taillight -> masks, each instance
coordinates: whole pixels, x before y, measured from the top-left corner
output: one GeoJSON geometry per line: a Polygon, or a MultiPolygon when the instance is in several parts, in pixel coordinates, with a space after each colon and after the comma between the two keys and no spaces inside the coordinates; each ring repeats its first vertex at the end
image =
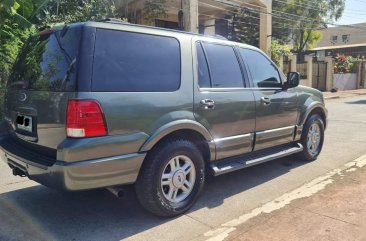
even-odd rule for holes
{"type": "Polygon", "coordinates": [[[104,136],[107,135],[107,130],[102,110],[100,106],[97,101],[91,100],[69,100],[67,108],[66,127],[67,136],[75,138],[104,136]]]}

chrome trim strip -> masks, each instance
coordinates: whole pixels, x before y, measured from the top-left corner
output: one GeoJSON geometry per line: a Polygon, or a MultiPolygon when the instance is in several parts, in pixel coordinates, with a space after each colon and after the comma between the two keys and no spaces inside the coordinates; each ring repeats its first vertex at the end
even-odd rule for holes
{"type": "Polygon", "coordinates": [[[234,136],[227,137],[215,139],[213,140],[216,144],[218,142],[231,140],[243,138],[251,137],[252,134],[250,133],[248,134],[246,134],[234,136]]]}
{"type": "Polygon", "coordinates": [[[289,129],[293,129],[296,127],[294,126],[287,126],[289,127],[285,127],[273,129],[262,131],[257,132],[257,134],[261,133],[260,134],[270,133],[274,132],[281,131],[289,129]]]}
{"type": "Polygon", "coordinates": [[[139,158],[143,158],[145,157],[147,153],[145,152],[141,153],[136,153],[126,154],[108,157],[101,158],[88,160],[85,160],[73,162],[55,161],[57,162],[53,165],[60,166],[68,167],[75,166],[81,166],[100,163],[106,162],[119,160],[126,159],[139,158]]]}
{"type": "Polygon", "coordinates": [[[242,91],[259,90],[282,90],[282,88],[199,88],[199,91],[202,92],[223,92],[238,91],[242,91]]]}

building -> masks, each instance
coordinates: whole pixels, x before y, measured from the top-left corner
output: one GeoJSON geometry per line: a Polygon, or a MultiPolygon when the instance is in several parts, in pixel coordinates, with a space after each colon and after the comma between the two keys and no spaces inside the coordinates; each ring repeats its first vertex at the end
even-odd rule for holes
{"type": "Polygon", "coordinates": [[[338,54],[344,54],[348,56],[360,57],[365,56],[366,58],[366,23],[361,23],[359,24],[350,25],[344,26],[332,27],[322,30],[323,36],[322,40],[318,43],[316,48],[312,49],[312,50],[317,52],[317,56],[323,57],[324,56],[334,56],[338,54]]]}
{"type": "Polygon", "coordinates": [[[156,1],[156,4],[160,4],[157,2],[164,2],[163,5],[166,11],[166,16],[159,16],[154,19],[146,19],[143,15],[143,11],[146,1],[147,0],[117,0],[117,6],[122,15],[128,12],[129,18],[132,15],[134,19],[134,23],[174,29],[182,29],[182,25],[186,25],[184,29],[188,31],[200,33],[208,35],[220,35],[224,37],[227,37],[229,29],[228,22],[224,17],[226,16],[239,8],[246,8],[255,9],[260,11],[260,18],[258,19],[258,23],[260,31],[259,42],[259,47],[264,51],[269,53],[271,43],[272,27],[272,0],[192,0],[176,0],[156,1]],[[183,15],[188,15],[189,12],[190,18],[181,16],[183,15]],[[190,24],[190,28],[186,27],[190,24]]]}
{"type": "Polygon", "coordinates": [[[362,23],[358,24],[344,26],[330,27],[326,29],[322,30],[323,36],[322,40],[317,44],[317,47],[321,47],[340,46],[346,45],[365,44],[366,42],[366,23],[362,23]]]}

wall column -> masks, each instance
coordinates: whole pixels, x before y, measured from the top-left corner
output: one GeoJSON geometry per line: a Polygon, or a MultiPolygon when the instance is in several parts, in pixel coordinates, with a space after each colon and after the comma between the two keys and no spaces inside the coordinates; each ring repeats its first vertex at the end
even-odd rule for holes
{"type": "Polygon", "coordinates": [[[295,54],[292,55],[288,57],[291,59],[291,72],[296,72],[297,68],[297,54],[293,53],[295,54]]]}
{"type": "Polygon", "coordinates": [[[282,55],[280,55],[279,60],[279,64],[278,68],[283,72],[283,68],[284,56],[282,55]]]}
{"type": "Polygon", "coordinates": [[[272,6],[267,6],[267,8],[260,8],[260,32],[259,41],[260,49],[265,52],[269,56],[270,56],[270,52],[272,36],[272,17],[271,12],[272,6]]]}
{"type": "Polygon", "coordinates": [[[198,25],[198,0],[183,0],[183,6],[184,26],[184,30],[189,32],[198,33],[199,30],[198,25]]]}
{"type": "Polygon", "coordinates": [[[307,55],[305,56],[305,60],[307,63],[307,79],[308,83],[307,83],[309,87],[313,87],[313,56],[307,55]]]}
{"type": "Polygon", "coordinates": [[[206,20],[204,23],[204,34],[207,35],[215,36],[216,33],[215,28],[215,19],[209,19],[211,20],[206,20]]]}
{"type": "Polygon", "coordinates": [[[326,91],[331,91],[331,90],[333,87],[333,81],[334,67],[333,58],[331,57],[327,57],[326,56],[325,61],[327,64],[327,72],[326,87],[326,91]]]}

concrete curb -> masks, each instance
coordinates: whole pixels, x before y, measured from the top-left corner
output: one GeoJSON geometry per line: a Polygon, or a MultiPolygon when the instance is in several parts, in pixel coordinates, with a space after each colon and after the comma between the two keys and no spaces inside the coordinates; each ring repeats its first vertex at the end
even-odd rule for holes
{"type": "Polygon", "coordinates": [[[342,97],[339,96],[332,96],[328,97],[325,97],[323,98],[327,100],[332,99],[338,99],[342,97]]]}
{"type": "Polygon", "coordinates": [[[327,100],[343,98],[358,96],[361,96],[366,95],[366,92],[358,92],[360,93],[354,92],[341,92],[336,95],[334,92],[335,95],[331,96],[324,96],[324,99],[327,100]]]}

